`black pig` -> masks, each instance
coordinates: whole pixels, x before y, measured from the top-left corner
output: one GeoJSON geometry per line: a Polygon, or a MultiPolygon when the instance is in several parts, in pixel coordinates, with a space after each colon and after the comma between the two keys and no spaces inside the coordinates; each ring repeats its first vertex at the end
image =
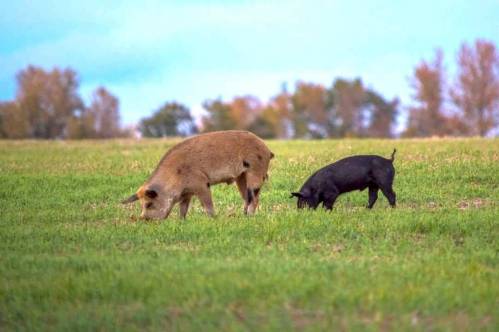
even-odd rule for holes
{"type": "Polygon", "coordinates": [[[316,209],[321,202],[327,210],[331,210],[337,197],[342,193],[369,188],[369,195],[368,208],[372,208],[376,201],[378,196],[378,190],[380,189],[393,208],[396,204],[396,195],[392,188],[395,171],[393,164],[396,148],[389,159],[374,155],[363,155],[347,157],[329,165],[317,171],[304,183],[299,192],[293,192],[291,195],[298,198],[297,207],[300,208],[306,207],[316,209]]]}

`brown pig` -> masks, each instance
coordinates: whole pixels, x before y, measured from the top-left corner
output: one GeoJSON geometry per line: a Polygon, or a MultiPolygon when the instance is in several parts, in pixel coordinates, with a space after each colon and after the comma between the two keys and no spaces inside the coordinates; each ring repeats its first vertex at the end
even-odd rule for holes
{"type": "Polygon", "coordinates": [[[221,183],[231,184],[235,182],[244,201],[244,213],[253,214],[258,206],[260,189],[267,177],[267,173],[270,161],[274,156],[261,139],[251,132],[231,130],[214,132],[198,135],[187,139],[174,146],[165,154],[148,180],[131,196],[121,203],[129,203],[140,200],[142,208],[141,217],[147,219],[166,219],[176,203],[180,203],[180,216],[185,219],[192,196],[197,196],[207,214],[213,216],[214,212],[210,186],[221,183]]]}

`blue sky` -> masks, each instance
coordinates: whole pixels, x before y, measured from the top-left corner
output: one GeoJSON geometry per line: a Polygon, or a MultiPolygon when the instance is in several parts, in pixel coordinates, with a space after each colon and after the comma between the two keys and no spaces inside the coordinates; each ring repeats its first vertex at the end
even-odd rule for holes
{"type": "Polygon", "coordinates": [[[199,117],[203,100],[220,97],[227,100],[237,95],[252,94],[265,101],[279,91],[284,81],[291,91],[297,80],[315,82],[329,86],[336,77],[361,77],[366,84],[389,98],[399,96],[404,104],[410,103],[409,78],[415,65],[423,58],[431,58],[436,47],[443,48],[447,70],[453,73],[456,53],[461,43],[483,38],[499,43],[499,0],[459,1],[380,1],[94,1],[19,1],[0,2],[0,100],[12,99],[15,94],[15,73],[31,63],[46,68],[71,66],[80,74],[80,93],[88,100],[93,89],[102,84],[120,99],[122,119],[125,124],[131,124],[148,115],[166,101],[176,100],[185,104],[199,117]]]}

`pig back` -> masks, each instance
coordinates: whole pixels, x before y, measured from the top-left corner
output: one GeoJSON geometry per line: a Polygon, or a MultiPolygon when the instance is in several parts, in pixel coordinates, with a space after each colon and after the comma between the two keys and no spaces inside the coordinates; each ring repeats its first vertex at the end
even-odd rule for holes
{"type": "Polygon", "coordinates": [[[171,176],[184,176],[188,177],[194,174],[201,174],[207,177],[210,184],[232,181],[248,169],[260,169],[266,171],[270,159],[271,153],[262,140],[253,134],[245,131],[219,131],[195,136],[184,141],[178,144],[168,151],[161,161],[155,173],[162,173],[171,176]]]}

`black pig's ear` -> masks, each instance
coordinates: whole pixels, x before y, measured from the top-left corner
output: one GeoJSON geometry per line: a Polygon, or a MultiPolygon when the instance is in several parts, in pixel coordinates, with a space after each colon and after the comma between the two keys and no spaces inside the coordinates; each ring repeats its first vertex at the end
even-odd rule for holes
{"type": "Polygon", "coordinates": [[[157,197],[158,195],[158,193],[153,189],[147,189],[145,192],[145,196],[151,199],[153,199],[157,197]]]}
{"type": "Polygon", "coordinates": [[[132,195],[128,198],[124,200],[120,203],[125,204],[126,204],[134,202],[138,200],[138,198],[137,194],[134,194],[132,195]]]}
{"type": "Polygon", "coordinates": [[[301,198],[303,197],[302,193],[298,192],[292,192],[290,198],[295,197],[301,198]]]}

